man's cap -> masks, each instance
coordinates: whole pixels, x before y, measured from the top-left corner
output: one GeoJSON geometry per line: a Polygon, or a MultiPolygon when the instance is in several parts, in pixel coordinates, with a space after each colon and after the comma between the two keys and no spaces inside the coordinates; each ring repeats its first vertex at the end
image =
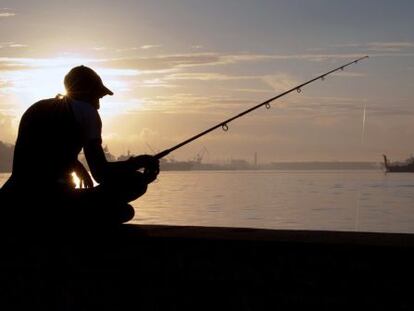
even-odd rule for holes
{"type": "Polygon", "coordinates": [[[110,90],[103,84],[102,80],[96,72],[90,68],[83,65],[72,68],[64,78],[64,83],[66,90],[68,94],[83,94],[93,92],[97,92],[98,94],[103,96],[108,95],[113,95],[113,92],[110,90]]]}

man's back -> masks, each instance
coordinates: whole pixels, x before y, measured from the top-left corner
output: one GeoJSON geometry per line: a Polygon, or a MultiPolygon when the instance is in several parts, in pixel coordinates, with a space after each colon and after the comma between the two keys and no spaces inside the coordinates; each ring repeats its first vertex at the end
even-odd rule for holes
{"type": "Polygon", "coordinates": [[[72,167],[82,146],[79,129],[75,121],[71,108],[70,101],[65,98],[53,98],[40,101],[31,106],[24,114],[20,123],[18,136],[15,149],[13,165],[13,179],[20,185],[35,187],[42,187],[41,183],[49,185],[68,178],[72,167]]]}

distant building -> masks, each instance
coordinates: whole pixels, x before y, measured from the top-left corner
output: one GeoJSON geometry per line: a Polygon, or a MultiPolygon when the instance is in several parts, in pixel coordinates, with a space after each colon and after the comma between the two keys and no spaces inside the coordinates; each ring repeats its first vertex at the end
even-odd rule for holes
{"type": "Polygon", "coordinates": [[[128,160],[131,156],[135,156],[132,154],[131,153],[129,149],[127,152],[127,155],[123,155],[123,154],[118,157],[117,160],[118,161],[123,161],[128,160]]]}
{"type": "Polygon", "coordinates": [[[164,159],[160,159],[160,170],[163,171],[177,171],[175,170],[182,171],[187,171],[192,169],[193,167],[194,162],[190,161],[181,161],[169,160],[162,158],[164,159]]]}
{"type": "Polygon", "coordinates": [[[231,170],[232,169],[248,169],[250,166],[249,162],[243,159],[232,159],[230,163],[231,170]]]}
{"type": "Polygon", "coordinates": [[[349,170],[362,170],[379,169],[379,164],[375,162],[343,162],[339,161],[327,162],[321,162],[316,161],[312,162],[273,162],[268,166],[272,169],[283,170],[349,170]]]}
{"type": "Polygon", "coordinates": [[[105,145],[105,147],[103,149],[106,159],[108,162],[112,162],[116,161],[116,157],[112,154],[111,154],[107,145],[105,145]]]}

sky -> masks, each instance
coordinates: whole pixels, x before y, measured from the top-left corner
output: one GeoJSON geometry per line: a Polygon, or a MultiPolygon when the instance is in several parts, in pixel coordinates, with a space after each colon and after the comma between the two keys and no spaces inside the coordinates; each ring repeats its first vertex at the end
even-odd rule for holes
{"type": "Polygon", "coordinates": [[[263,108],[231,123],[227,132],[218,130],[173,153],[170,157],[179,160],[192,160],[205,149],[203,162],[224,162],[230,159],[245,159],[251,161],[257,151],[259,163],[289,161],[380,161],[383,152],[393,159],[405,159],[413,153],[414,111],[414,1],[354,0],[292,0],[286,1],[256,0],[177,0],[125,1],[93,0],[40,1],[0,0],[0,141],[15,143],[19,120],[24,110],[37,101],[64,92],[63,77],[72,67],[83,64],[95,69],[115,95],[102,98],[100,112],[103,123],[103,141],[116,156],[129,151],[136,154],[154,153],[165,149],[248,108],[329,70],[365,55],[370,58],[328,78],[305,87],[301,93],[293,93],[274,102],[269,110],[263,108]]]}

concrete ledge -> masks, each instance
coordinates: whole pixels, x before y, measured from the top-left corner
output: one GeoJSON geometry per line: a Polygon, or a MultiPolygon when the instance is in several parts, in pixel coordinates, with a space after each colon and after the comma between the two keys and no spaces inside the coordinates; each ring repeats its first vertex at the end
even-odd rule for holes
{"type": "Polygon", "coordinates": [[[314,231],[268,230],[254,229],[135,225],[124,225],[117,228],[105,228],[90,227],[83,230],[73,227],[57,232],[46,230],[8,239],[3,242],[3,253],[0,259],[0,310],[40,309],[45,310],[249,310],[285,310],[311,308],[334,310],[413,310],[412,285],[414,277],[414,236],[409,234],[367,233],[314,231]]]}
{"type": "Polygon", "coordinates": [[[414,234],[396,233],[385,233],[337,231],[294,230],[281,230],[227,227],[178,226],[162,225],[132,225],[128,224],[123,226],[121,230],[125,230],[130,235],[138,237],[155,238],[192,239],[212,240],[267,241],[282,243],[297,243],[314,244],[359,246],[400,247],[414,247],[414,234]]]}

